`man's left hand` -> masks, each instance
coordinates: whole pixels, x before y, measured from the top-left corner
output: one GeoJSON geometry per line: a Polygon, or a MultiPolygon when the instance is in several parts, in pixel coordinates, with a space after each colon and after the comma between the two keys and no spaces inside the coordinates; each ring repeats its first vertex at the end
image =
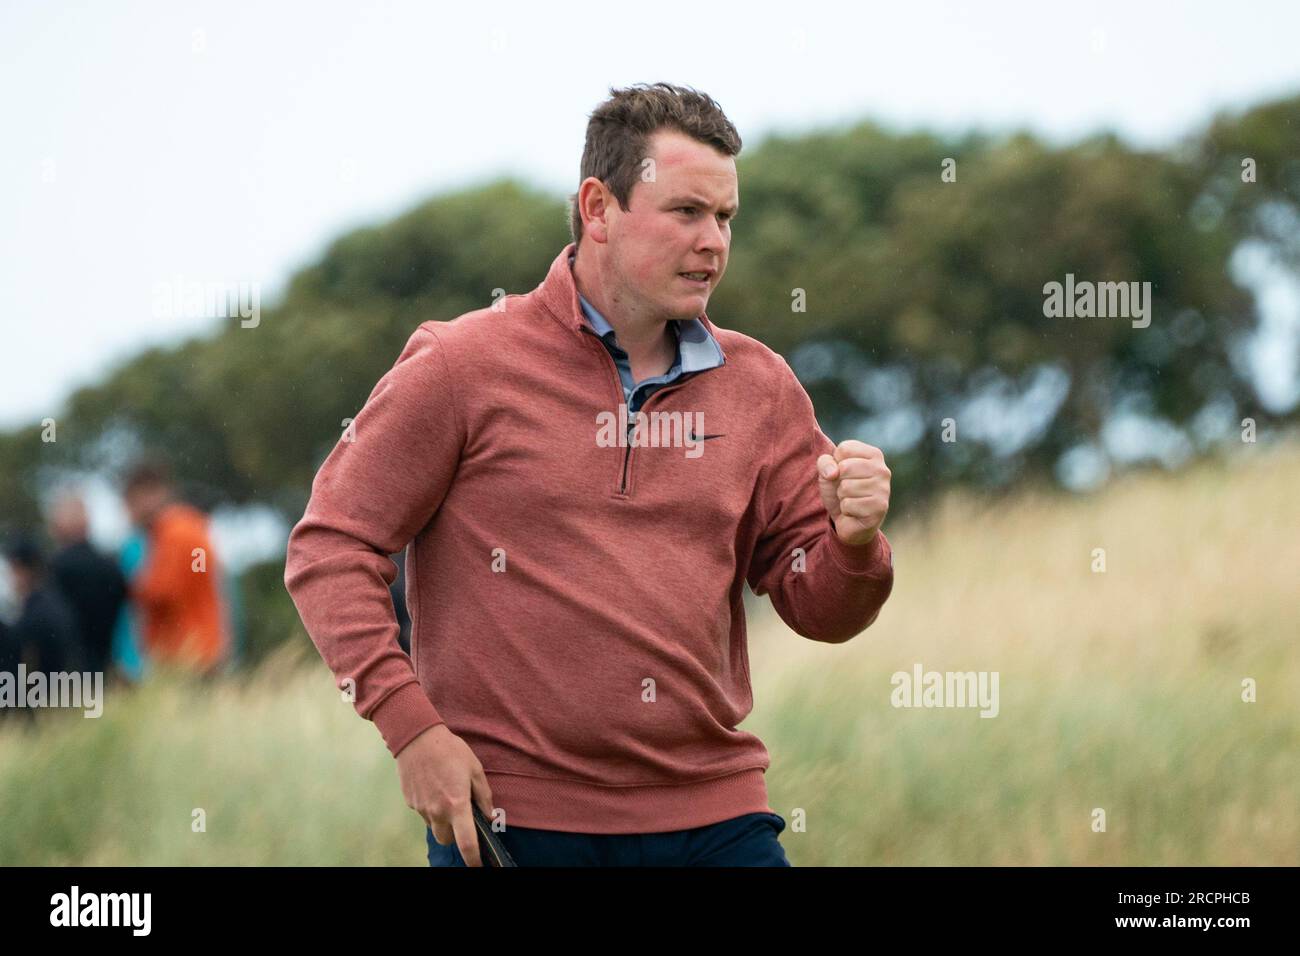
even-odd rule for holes
{"type": "Polygon", "coordinates": [[[853,546],[870,544],[874,539],[888,511],[891,473],[880,449],[860,441],[849,439],[838,443],[833,454],[823,454],[817,461],[819,490],[822,500],[834,522],[837,534],[844,543],[853,546]]]}

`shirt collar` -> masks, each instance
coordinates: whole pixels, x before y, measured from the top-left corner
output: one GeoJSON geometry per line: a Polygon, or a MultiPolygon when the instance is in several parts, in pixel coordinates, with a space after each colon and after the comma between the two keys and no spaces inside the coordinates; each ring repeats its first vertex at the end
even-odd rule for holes
{"type": "MultiPolygon", "coordinates": [[[[673,320],[669,323],[677,339],[682,373],[717,367],[723,364],[723,355],[720,347],[713,336],[697,317],[690,320],[673,320]]],[[[578,297],[583,313],[598,335],[617,343],[615,330],[598,310],[579,292],[578,297]]],[[[575,259],[572,254],[569,258],[569,265],[571,270],[575,259]]]]}

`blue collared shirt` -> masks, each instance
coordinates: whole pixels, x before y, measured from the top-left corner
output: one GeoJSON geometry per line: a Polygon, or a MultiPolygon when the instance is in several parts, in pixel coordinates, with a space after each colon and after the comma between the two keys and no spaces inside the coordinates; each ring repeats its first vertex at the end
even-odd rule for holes
{"type": "MultiPolygon", "coordinates": [[[[716,340],[699,319],[673,320],[668,323],[676,338],[677,348],[673,364],[666,373],[636,382],[633,376],[628,353],[618,345],[615,331],[601,313],[579,293],[580,304],[586,318],[603,342],[615,361],[623,387],[624,399],[630,415],[634,415],[652,394],[685,374],[724,365],[722,352],[716,340]]],[[[571,269],[574,260],[571,255],[570,262],[571,269]]]]}

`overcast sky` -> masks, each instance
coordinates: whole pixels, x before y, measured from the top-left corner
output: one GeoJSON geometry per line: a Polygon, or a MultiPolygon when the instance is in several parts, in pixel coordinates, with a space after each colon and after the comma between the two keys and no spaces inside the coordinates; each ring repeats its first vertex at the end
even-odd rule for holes
{"type": "Polygon", "coordinates": [[[0,10],[0,108],[6,145],[0,152],[0,287],[4,373],[0,378],[0,427],[54,416],[67,393],[148,344],[179,339],[231,319],[156,317],[153,291],[159,282],[260,283],[265,307],[291,274],[348,227],[383,219],[434,193],[510,172],[561,194],[574,189],[586,118],[611,85],[663,80],[693,85],[718,99],[750,146],[772,130],[794,131],[870,117],[897,126],[944,130],[1025,126],[1059,143],[1107,126],[1139,145],[1163,146],[1202,123],[1214,112],[1300,91],[1300,4],[1286,3],[990,3],[500,4],[265,2],[63,4],[6,0],[0,10]]]}

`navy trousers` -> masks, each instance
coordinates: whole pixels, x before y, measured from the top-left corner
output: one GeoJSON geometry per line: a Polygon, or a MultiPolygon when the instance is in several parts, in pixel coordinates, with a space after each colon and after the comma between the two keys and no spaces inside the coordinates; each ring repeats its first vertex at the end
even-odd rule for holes
{"type": "MultiPolygon", "coordinates": [[[[691,829],[645,834],[587,834],[509,826],[498,834],[518,866],[578,867],[583,866],[650,866],[667,867],[690,866],[791,866],[777,837],[787,824],[778,814],[759,812],[691,829]]],[[[457,844],[441,845],[434,838],[431,828],[425,827],[430,866],[466,866],[457,844]]]]}

